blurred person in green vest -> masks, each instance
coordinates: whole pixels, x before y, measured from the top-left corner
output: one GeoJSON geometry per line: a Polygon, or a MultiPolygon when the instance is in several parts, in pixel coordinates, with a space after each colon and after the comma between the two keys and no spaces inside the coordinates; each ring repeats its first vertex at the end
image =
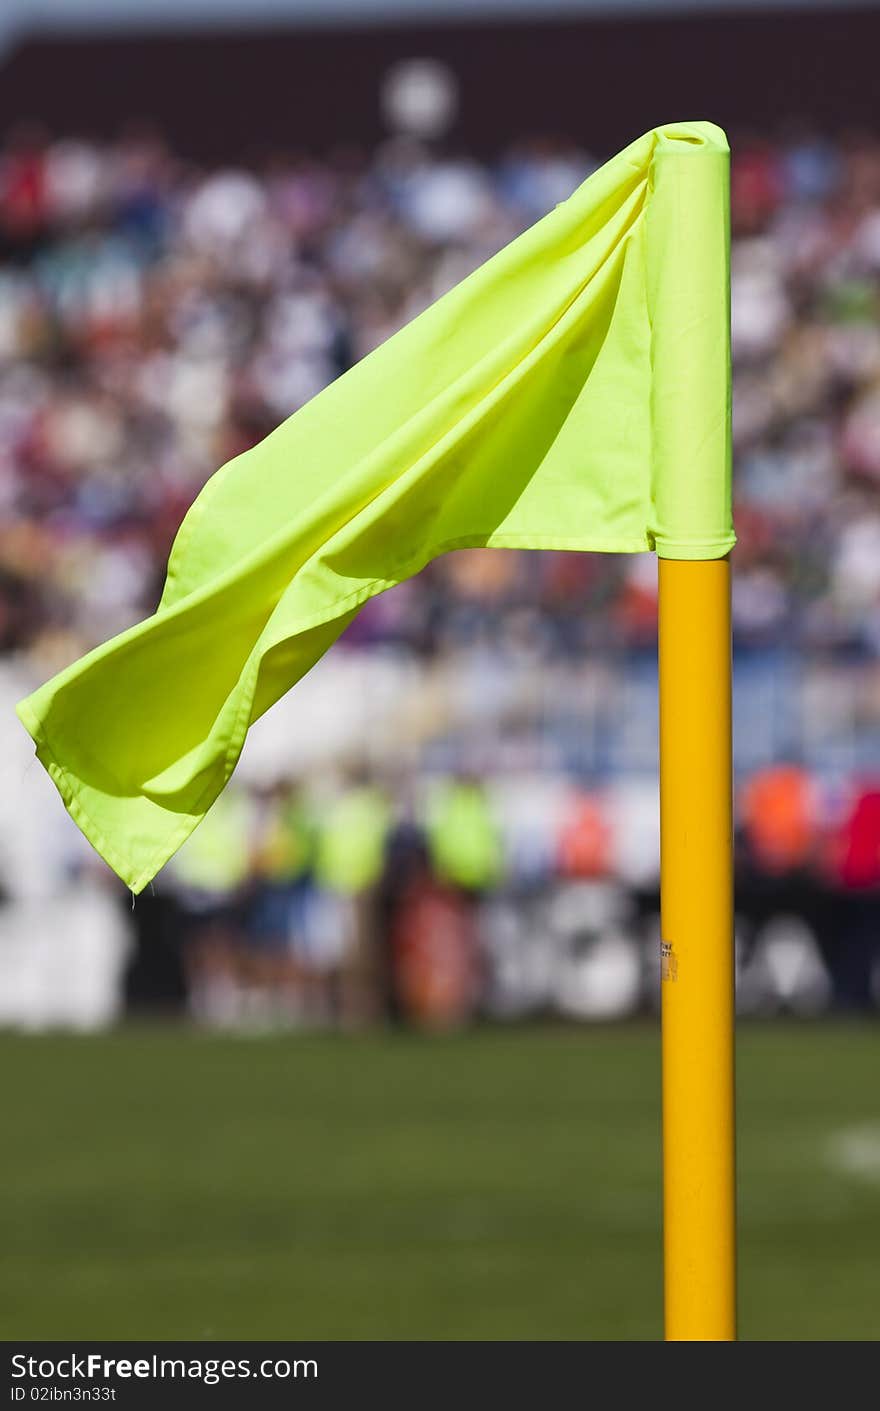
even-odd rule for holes
{"type": "Polygon", "coordinates": [[[428,809],[428,840],[431,863],[437,878],[476,898],[497,886],[503,874],[503,858],[500,834],[484,784],[472,774],[462,774],[441,784],[431,800],[428,809]]]}
{"type": "Polygon", "coordinates": [[[253,892],[247,915],[247,979],[255,1005],[262,1010],[266,1021],[283,1022],[316,1017],[312,962],[309,950],[307,920],[315,842],[314,820],[302,789],[294,779],[280,779],[258,795],[252,846],[253,892]]]}
{"type": "Polygon", "coordinates": [[[382,1010],[379,945],[376,910],[376,888],[381,879],[392,816],[387,795],[361,764],[347,768],[342,789],[326,808],[318,823],[314,875],[318,890],[317,905],[313,912],[313,952],[326,976],[341,1020],[348,1025],[376,1020],[382,1010]]]}
{"type": "Polygon", "coordinates": [[[424,970],[418,985],[421,995],[418,1004],[426,1020],[430,1014],[434,1023],[460,1022],[477,1007],[483,986],[481,934],[482,899],[502,882],[504,866],[502,839],[484,781],[465,772],[443,781],[429,798],[427,814],[428,855],[436,884],[446,891],[446,921],[441,923],[439,917],[443,904],[439,894],[424,910],[421,943],[408,946],[410,979],[424,970]]]}
{"type": "Polygon", "coordinates": [[[246,792],[232,785],[168,865],[169,878],[182,914],[185,965],[188,981],[190,1007],[197,1018],[213,1025],[238,1024],[242,1016],[241,966],[245,899],[250,878],[251,843],[254,820],[253,803],[246,792]]]}

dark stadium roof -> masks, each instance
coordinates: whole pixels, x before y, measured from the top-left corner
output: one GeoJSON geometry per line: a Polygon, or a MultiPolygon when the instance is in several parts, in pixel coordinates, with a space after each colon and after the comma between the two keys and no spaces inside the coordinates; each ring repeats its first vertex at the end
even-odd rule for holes
{"type": "MultiPolygon", "coordinates": [[[[368,24],[411,23],[515,18],[521,21],[595,14],[605,16],[682,14],[688,11],[762,11],[796,8],[832,8],[833,0],[705,0],[245,0],[4,0],[0,16],[0,46],[40,33],[59,31],[168,30],[202,27],[297,27],[349,23],[368,24]]],[[[847,7],[874,7],[877,0],[847,0],[847,7]]]]}

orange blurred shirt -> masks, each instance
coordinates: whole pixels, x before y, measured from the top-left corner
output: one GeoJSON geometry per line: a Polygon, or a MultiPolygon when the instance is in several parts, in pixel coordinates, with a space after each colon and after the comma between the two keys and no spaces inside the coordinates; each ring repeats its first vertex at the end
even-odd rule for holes
{"type": "Polygon", "coordinates": [[[748,781],[741,798],[742,822],[751,853],[756,863],[764,870],[776,873],[785,873],[807,865],[812,860],[817,838],[815,791],[810,777],[804,769],[791,765],[781,765],[759,771],[748,781]]]}

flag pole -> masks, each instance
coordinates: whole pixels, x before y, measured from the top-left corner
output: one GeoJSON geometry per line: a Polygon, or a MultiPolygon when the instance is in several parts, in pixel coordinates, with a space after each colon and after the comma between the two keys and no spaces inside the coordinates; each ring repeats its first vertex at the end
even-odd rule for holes
{"type": "Polygon", "coordinates": [[[708,561],[659,560],[659,694],[660,710],[664,1287],[665,1340],[736,1340],[734,1029],[732,852],[730,563],[727,558],[708,561]]]}

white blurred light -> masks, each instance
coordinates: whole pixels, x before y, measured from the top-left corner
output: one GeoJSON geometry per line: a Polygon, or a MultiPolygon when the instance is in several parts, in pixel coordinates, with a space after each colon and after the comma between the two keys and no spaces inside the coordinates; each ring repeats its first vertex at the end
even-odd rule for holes
{"type": "Polygon", "coordinates": [[[447,66],[433,59],[409,59],[394,65],[385,77],[381,92],[382,111],[390,127],[396,132],[424,139],[439,138],[447,132],[455,118],[458,106],[458,88],[456,80],[447,66]]]}
{"type": "Polygon", "coordinates": [[[581,1019],[602,1020],[619,1019],[635,1011],[639,1002],[641,990],[641,965],[638,947],[634,941],[620,932],[613,932],[607,935],[600,935],[583,950],[568,955],[561,969],[556,1002],[562,1013],[581,1019]]]}

